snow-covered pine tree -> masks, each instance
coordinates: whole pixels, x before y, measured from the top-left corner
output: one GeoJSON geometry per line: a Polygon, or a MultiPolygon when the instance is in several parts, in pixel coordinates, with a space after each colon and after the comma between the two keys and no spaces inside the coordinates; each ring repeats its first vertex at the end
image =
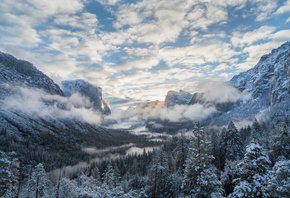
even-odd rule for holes
{"type": "Polygon", "coordinates": [[[29,191],[34,194],[35,198],[37,198],[46,197],[47,193],[47,177],[46,173],[44,169],[44,167],[41,163],[36,166],[35,167],[32,173],[31,178],[29,181],[29,191]]]}
{"type": "Polygon", "coordinates": [[[232,161],[226,160],[225,167],[224,166],[224,171],[221,176],[221,180],[226,197],[227,196],[233,192],[235,184],[234,185],[234,180],[239,177],[238,176],[237,164],[241,163],[240,162],[240,160],[232,161]]]}
{"type": "Polygon", "coordinates": [[[269,195],[266,188],[269,177],[268,172],[270,161],[267,155],[259,144],[254,142],[247,146],[245,155],[242,161],[237,165],[239,177],[235,181],[236,185],[234,189],[234,192],[229,195],[230,198],[262,198],[269,197],[269,195]]]}
{"type": "Polygon", "coordinates": [[[276,162],[276,163],[272,170],[271,172],[270,170],[270,179],[268,183],[267,189],[269,190],[269,193],[272,197],[277,198],[289,198],[290,196],[290,160],[284,160],[286,161],[282,161],[276,162]]]}
{"type": "Polygon", "coordinates": [[[109,189],[113,189],[114,188],[115,180],[115,176],[114,169],[111,163],[109,163],[104,173],[103,178],[103,184],[108,186],[109,189]]]}
{"type": "Polygon", "coordinates": [[[214,167],[211,163],[214,158],[211,154],[211,146],[209,141],[205,139],[204,129],[200,127],[198,122],[193,132],[193,136],[190,141],[188,155],[186,162],[185,171],[183,180],[182,184],[182,188],[185,194],[185,195],[189,195],[193,197],[207,197],[214,196],[218,197],[222,195],[222,191],[221,183],[218,179],[215,173],[216,169],[214,167]]]}
{"type": "Polygon", "coordinates": [[[66,178],[62,178],[59,182],[59,198],[66,198],[68,197],[73,198],[77,198],[78,196],[77,186],[77,182],[73,180],[70,180],[66,178]]]}
{"type": "Polygon", "coordinates": [[[279,161],[279,159],[290,159],[290,127],[287,126],[286,123],[279,123],[281,124],[277,124],[273,130],[271,132],[271,136],[270,153],[271,160],[274,162],[279,161]]]}
{"type": "Polygon", "coordinates": [[[147,191],[148,195],[149,195],[154,198],[160,197],[164,197],[166,195],[167,189],[166,191],[166,186],[169,174],[168,160],[166,154],[162,150],[158,151],[155,150],[154,152],[152,161],[150,169],[149,176],[151,183],[148,187],[147,191]]]}
{"type": "Polygon", "coordinates": [[[182,136],[178,137],[177,146],[174,151],[176,160],[176,168],[179,174],[182,175],[183,175],[184,171],[185,161],[187,157],[187,146],[188,148],[187,142],[185,136],[181,135],[182,136]]]}
{"type": "Polygon", "coordinates": [[[253,121],[251,133],[251,139],[255,139],[257,141],[262,138],[262,128],[256,118],[253,120],[253,121]]]}
{"type": "Polygon", "coordinates": [[[219,163],[218,168],[221,170],[223,170],[225,165],[226,160],[225,157],[227,145],[227,129],[225,128],[223,128],[220,134],[219,145],[219,154],[218,165],[219,163]]]}
{"type": "Polygon", "coordinates": [[[5,153],[1,151],[0,152],[0,197],[3,198],[8,198],[15,197],[15,196],[17,192],[17,181],[12,171],[11,162],[7,157],[5,153]]]}
{"type": "Polygon", "coordinates": [[[237,160],[242,159],[243,155],[243,147],[240,134],[237,129],[233,122],[231,121],[228,126],[228,129],[226,133],[226,144],[225,159],[232,160],[237,160]]]}
{"type": "Polygon", "coordinates": [[[91,169],[91,174],[90,172],[92,178],[93,177],[95,179],[97,187],[98,186],[102,185],[101,184],[101,179],[99,169],[96,165],[95,167],[91,169]]]}

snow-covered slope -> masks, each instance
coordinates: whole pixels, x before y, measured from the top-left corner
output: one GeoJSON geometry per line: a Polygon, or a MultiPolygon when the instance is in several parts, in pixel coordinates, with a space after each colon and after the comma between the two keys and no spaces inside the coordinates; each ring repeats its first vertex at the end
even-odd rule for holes
{"type": "MultiPolygon", "coordinates": [[[[215,107],[216,112],[201,122],[205,125],[225,125],[231,120],[238,122],[239,121],[243,122],[247,120],[251,120],[259,114],[268,116],[273,125],[274,123],[290,115],[290,46],[290,42],[288,42],[276,49],[273,49],[271,53],[261,57],[260,61],[251,69],[234,76],[227,84],[237,89],[246,94],[231,91],[233,93],[237,93],[240,97],[232,97],[238,100],[221,101],[217,100],[208,100],[205,93],[195,93],[192,95],[186,92],[179,92],[169,91],[164,102],[166,107],[171,107],[177,104],[190,105],[201,104],[206,106],[210,105],[215,107]]],[[[171,125],[178,125],[175,123],[171,123],[171,125]]],[[[160,123],[166,121],[159,121],[160,123]]]]}
{"type": "MultiPolygon", "coordinates": [[[[53,82],[50,78],[41,72],[29,62],[17,59],[11,55],[0,52],[0,150],[9,152],[16,151],[24,164],[45,163],[48,169],[59,168],[64,165],[69,165],[78,163],[80,159],[85,159],[84,156],[88,156],[82,149],[84,146],[101,148],[112,145],[128,144],[132,142],[133,136],[125,131],[106,129],[98,125],[102,122],[102,116],[97,112],[90,109],[78,108],[73,107],[71,101],[74,97],[66,98],[58,85],[53,82]]],[[[69,95],[75,92],[84,93],[87,97],[95,99],[92,104],[108,113],[107,107],[102,98],[102,93],[101,88],[95,87],[83,81],[75,81],[69,91],[64,93],[69,95]]]]}
{"type": "Polygon", "coordinates": [[[70,97],[73,94],[78,93],[88,98],[94,109],[103,113],[104,114],[109,114],[112,112],[107,104],[103,99],[102,94],[102,88],[98,87],[95,86],[83,80],[70,80],[68,81],[64,81],[61,83],[63,92],[66,97],[70,97]]]}
{"type": "Polygon", "coordinates": [[[251,120],[258,114],[267,114],[273,124],[280,119],[285,119],[290,114],[290,73],[290,42],[288,42],[276,49],[273,49],[271,53],[261,57],[260,61],[251,69],[234,76],[229,83],[234,87],[242,91],[246,90],[251,95],[251,99],[245,100],[241,99],[238,103],[234,104],[234,107],[227,111],[214,116],[204,121],[207,124],[216,124],[221,125],[225,124],[230,120],[241,121],[245,119],[251,120]]]}
{"type": "Polygon", "coordinates": [[[266,55],[262,56],[260,60],[256,66],[249,70],[241,73],[233,77],[230,82],[233,86],[241,90],[246,90],[252,93],[253,100],[254,99],[265,96],[269,98],[269,104],[272,106],[281,101],[286,99],[289,96],[290,90],[290,42],[287,42],[277,49],[273,49],[271,53],[266,55]]]}
{"type": "Polygon", "coordinates": [[[173,107],[175,105],[185,105],[189,104],[190,100],[191,100],[193,95],[185,91],[181,90],[178,92],[177,92],[170,90],[167,94],[165,99],[164,104],[167,107],[173,107]]]}
{"type": "Polygon", "coordinates": [[[62,96],[63,94],[59,86],[53,82],[54,81],[38,70],[32,63],[22,60],[17,59],[11,55],[0,52],[0,85],[1,83],[0,92],[0,98],[8,94],[10,90],[4,87],[9,84],[16,86],[26,86],[36,88],[40,88],[50,94],[54,95],[58,95],[62,96]]]}

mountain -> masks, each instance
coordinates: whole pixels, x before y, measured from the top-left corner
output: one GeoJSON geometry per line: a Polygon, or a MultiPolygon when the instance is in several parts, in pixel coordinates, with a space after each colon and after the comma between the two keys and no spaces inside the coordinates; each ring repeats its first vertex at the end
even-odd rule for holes
{"type": "Polygon", "coordinates": [[[177,92],[170,90],[167,94],[164,101],[164,105],[167,107],[173,107],[175,105],[185,105],[189,104],[190,100],[191,100],[193,95],[185,91],[181,90],[178,92],[177,92]]]}
{"type": "Polygon", "coordinates": [[[40,71],[31,63],[27,61],[17,59],[11,55],[1,52],[0,53],[0,71],[1,69],[0,78],[0,82],[1,86],[0,91],[0,96],[1,98],[10,92],[4,85],[10,84],[16,86],[27,86],[33,88],[40,88],[49,94],[63,96],[63,93],[59,86],[53,82],[54,81],[40,71]]]}
{"type": "MultiPolygon", "coordinates": [[[[189,105],[189,107],[195,105],[201,105],[204,107],[213,107],[217,110],[209,116],[200,121],[204,125],[216,125],[220,126],[228,124],[231,119],[236,122],[247,123],[243,121],[251,121],[257,116],[263,117],[269,119],[268,124],[274,124],[290,116],[290,104],[289,106],[290,97],[290,42],[288,42],[276,49],[273,49],[271,53],[261,57],[260,61],[252,68],[233,77],[230,81],[225,83],[227,89],[231,89],[232,94],[239,96],[232,99],[230,95],[228,100],[213,99],[208,96],[214,95],[209,92],[191,94],[186,92],[181,91],[179,92],[169,91],[164,102],[165,106],[171,108],[177,105],[189,105]]],[[[163,126],[170,129],[172,131],[177,130],[181,127],[191,127],[194,120],[190,120],[181,122],[173,122],[156,118],[148,118],[146,124],[148,129],[156,131],[160,131],[160,129],[155,130],[154,125],[163,126]]],[[[223,88],[219,88],[218,92],[220,96],[223,94],[223,88]]]]}
{"type": "Polygon", "coordinates": [[[102,117],[98,112],[87,109],[73,107],[71,104],[72,97],[67,96],[76,92],[81,93],[92,100],[95,109],[102,108],[102,113],[109,113],[108,107],[102,98],[102,93],[101,88],[95,87],[83,81],[72,81],[64,83],[66,85],[74,85],[69,89],[64,89],[65,92],[47,76],[40,71],[32,64],[26,61],[20,60],[10,55],[0,52],[0,59],[0,150],[7,152],[16,151],[23,165],[43,163],[47,171],[67,165],[75,164],[83,160],[88,160],[93,157],[82,149],[89,147],[104,148],[110,146],[116,146],[130,143],[145,142],[144,138],[132,135],[128,131],[107,129],[98,125],[102,121],[102,117]]]}
{"type": "Polygon", "coordinates": [[[230,108],[226,111],[220,111],[215,115],[203,121],[204,124],[215,125],[224,125],[230,120],[240,121],[249,120],[253,120],[258,114],[268,120],[268,124],[276,124],[277,122],[290,116],[290,108],[289,104],[290,98],[290,42],[287,42],[278,48],[272,50],[272,52],[266,55],[262,56],[258,63],[252,68],[233,77],[228,83],[235,88],[241,91],[247,92],[250,98],[240,98],[236,103],[232,103],[230,108]]]}
{"type": "MultiPolygon", "coordinates": [[[[66,97],[69,97],[76,93],[78,93],[85,97],[87,97],[92,105],[93,109],[102,113],[103,114],[107,115],[111,113],[111,111],[109,107],[105,101],[103,100],[102,93],[102,88],[98,87],[97,87],[83,80],[70,80],[68,81],[62,81],[61,84],[63,92],[66,97]]],[[[86,108],[90,108],[90,104],[89,106],[86,108]]]]}
{"type": "Polygon", "coordinates": [[[241,73],[233,77],[230,81],[232,86],[240,90],[246,90],[252,94],[253,99],[267,97],[270,105],[272,106],[288,98],[289,97],[290,89],[290,42],[288,42],[276,49],[273,49],[271,53],[266,55],[262,56],[260,60],[256,66],[249,70],[241,73]]]}

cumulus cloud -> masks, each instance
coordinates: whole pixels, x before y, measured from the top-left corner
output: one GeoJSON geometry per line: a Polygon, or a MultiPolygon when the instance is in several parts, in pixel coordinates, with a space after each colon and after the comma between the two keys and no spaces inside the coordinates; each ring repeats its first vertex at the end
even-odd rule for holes
{"type": "Polygon", "coordinates": [[[85,97],[78,94],[75,94],[68,98],[56,95],[51,95],[40,89],[34,88],[9,86],[9,90],[10,88],[14,94],[5,98],[4,100],[0,101],[4,108],[9,110],[18,112],[22,112],[30,116],[36,116],[47,119],[51,118],[68,119],[75,119],[80,121],[98,125],[102,122],[102,117],[100,113],[92,110],[90,102],[88,98],[85,97]]]}
{"type": "Polygon", "coordinates": [[[275,14],[282,14],[286,12],[290,12],[290,0],[287,0],[284,4],[283,6],[279,7],[277,11],[276,10],[275,14]]]}
{"type": "Polygon", "coordinates": [[[261,42],[289,40],[289,31],[280,24],[279,28],[280,32],[275,32],[277,28],[266,20],[276,11],[275,17],[289,11],[289,1],[285,2],[279,9],[275,1],[221,0],[212,1],[204,0],[145,0],[132,2],[116,0],[96,0],[99,7],[97,12],[93,9],[87,9],[92,4],[97,4],[93,1],[73,0],[57,0],[45,1],[29,0],[25,1],[15,0],[2,0],[0,4],[0,16],[1,20],[0,29],[1,39],[0,48],[6,52],[16,54],[16,50],[26,52],[21,58],[31,61],[45,73],[55,79],[81,78],[102,87],[108,97],[151,99],[161,99],[168,90],[175,88],[193,90],[192,85],[197,80],[215,75],[220,77],[227,78],[238,71],[251,68],[266,51],[255,46],[261,42]],[[243,24],[245,19],[250,26],[239,27],[248,31],[234,31],[230,41],[231,28],[236,28],[236,24],[243,24]],[[256,19],[266,25],[254,30],[258,23],[252,20],[256,19]],[[241,15],[249,12],[249,18],[242,19],[241,15]],[[241,52],[236,51],[235,47],[241,47],[241,52]],[[212,70],[217,73],[212,74],[212,70]]]}
{"type": "Polygon", "coordinates": [[[277,7],[277,2],[275,1],[269,0],[259,1],[261,0],[256,0],[255,3],[257,3],[256,20],[257,21],[263,21],[270,18],[273,13],[277,7]]]}
{"type": "Polygon", "coordinates": [[[227,61],[233,57],[234,56],[239,54],[240,53],[236,51],[232,49],[231,49],[230,45],[223,43],[221,44],[212,44],[201,46],[197,45],[193,45],[188,47],[176,48],[165,48],[161,50],[159,55],[163,61],[164,60],[169,66],[172,66],[180,64],[190,66],[195,65],[199,65],[207,63],[227,61]]]}
{"type": "Polygon", "coordinates": [[[233,32],[233,36],[231,39],[232,44],[236,47],[242,47],[245,45],[250,45],[258,41],[263,39],[267,39],[275,30],[276,28],[272,26],[263,26],[253,31],[244,33],[238,32],[233,32]]]}
{"type": "Polygon", "coordinates": [[[243,70],[252,68],[255,64],[256,65],[261,57],[262,56],[271,52],[271,50],[278,47],[282,44],[283,44],[283,41],[272,41],[265,43],[256,45],[252,45],[243,49],[243,53],[247,53],[248,54],[248,58],[246,59],[244,63],[238,64],[237,65],[240,69],[244,69],[243,70]]]}
{"type": "Polygon", "coordinates": [[[200,82],[196,85],[196,89],[200,92],[204,93],[203,98],[205,101],[210,102],[218,103],[231,102],[235,102],[246,95],[248,93],[244,92],[241,92],[227,83],[217,80],[209,80],[200,82]]]}

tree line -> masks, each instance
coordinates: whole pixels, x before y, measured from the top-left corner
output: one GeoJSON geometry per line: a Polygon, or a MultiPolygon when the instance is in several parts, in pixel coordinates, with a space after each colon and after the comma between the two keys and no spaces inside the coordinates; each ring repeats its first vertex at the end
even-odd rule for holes
{"type": "Polygon", "coordinates": [[[39,164],[22,174],[20,163],[15,153],[0,153],[0,197],[60,197],[150,197],[154,198],[165,197],[195,197],[199,198],[216,197],[286,197],[290,197],[290,140],[289,121],[282,122],[269,129],[255,119],[251,125],[238,130],[232,121],[228,126],[220,131],[202,127],[197,122],[191,137],[180,136],[174,138],[167,142],[160,148],[148,153],[144,151],[142,155],[130,155],[123,158],[93,164],[89,167],[79,169],[78,174],[71,178],[62,177],[62,173],[55,184],[50,181],[43,164],[39,164]]]}

